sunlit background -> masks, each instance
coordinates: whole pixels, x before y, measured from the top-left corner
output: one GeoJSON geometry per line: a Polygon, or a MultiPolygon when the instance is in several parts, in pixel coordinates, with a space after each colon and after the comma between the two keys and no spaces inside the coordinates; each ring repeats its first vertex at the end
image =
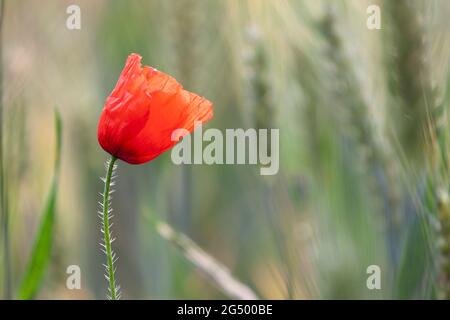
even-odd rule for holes
{"type": "Polygon", "coordinates": [[[450,3],[445,0],[420,1],[410,0],[321,0],[242,0],[57,1],[3,0],[1,137],[3,142],[0,268],[0,298],[83,299],[104,299],[106,295],[98,208],[107,155],[97,144],[97,122],[105,100],[113,88],[127,56],[134,51],[143,56],[143,63],[175,76],[186,89],[203,95],[214,103],[214,119],[203,128],[278,128],[280,133],[280,170],[275,176],[260,176],[258,165],[174,165],[168,152],[148,164],[133,166],[119,161],[117,185],[112,201],[115,212],[113,231],[117,239],[113,245],[118,256],[117,275],[125,299],[197,299],[236,298],[249,290],[262,299],[338,299],[450,298],[450,212],[448,162],[450,83],[450,31],[448,22],[450,3]],[[46,216],[45,203],[51,194],[56,195],[55,224],[45,232],[50,235],[51,251],[40,248],[41,272],[28,274],[40,225],[46,216]],[[55,171],[55,109],[60,111],[63,130],[60,175],[54,193],[50,190],[55,171]],[[66,26],[67,6],[74,4],[81,8],[81,30],[69,30],[66,26]],[[381,7],[381,30],[368,30],[366,8],[372,3],[381,7]],[[66,285],[68,265],[79,265],[81,272],[81,290],[69,290],[66,285]],[[367,288],[367,267],[377,264],[381,271],[381,290],[367,288]],[[168,237],[157,225],[165,222],[178,233],[176,239],[168,237]],[[241,285],[230,289],[214,277],[214,272],[231,277],[224,282],[241,285]],[[209,269],[204,260],[212,258],[229,271],[209,269]],[[21,295],[25,280],[35,284],[36,290],[30,295],[21,295]],[[205,252],[188,256],[195,245],[205,252]]]}

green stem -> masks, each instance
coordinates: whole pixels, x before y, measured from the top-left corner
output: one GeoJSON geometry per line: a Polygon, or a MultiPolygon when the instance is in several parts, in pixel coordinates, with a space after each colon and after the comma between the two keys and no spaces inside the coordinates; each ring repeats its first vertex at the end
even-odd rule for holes
{"type": "Polygon", "coordinates": [[[109,285],[110,295],[111,300],[116,300],[118,296],[117,288],[115,283],[114,264],[114,259],[112,249],[112,244],[110,230],[109,217],[110,219],[109,200],[111,182],[115,161],[118,159],[112,156],[109,162],[105,179],[104,193],[103,196],[103,220],[104,246],[105,252],[107,259],[107,277],[109,281],[109,285]]]}

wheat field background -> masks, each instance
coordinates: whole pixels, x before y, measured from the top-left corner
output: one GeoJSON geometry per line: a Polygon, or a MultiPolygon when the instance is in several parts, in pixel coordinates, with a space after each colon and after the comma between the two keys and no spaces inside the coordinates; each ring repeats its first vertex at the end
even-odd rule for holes
{"type": "Polygon", "coordinates": [[[83,299],[104,299],[105,287],[97,212],[106,155],[97,142],[97,122],[105,100],[111,91],[129,53],[141,53],[144,63],[175,76],[189,90],[195,91],[213,101],[215,117],[205,128],[278,128],[280,133],[280,170],[275,176],[261,176],[257,165],[174,165],[169,152],[148,164],[137,166],[120,163],[114,197],[117,273],[125,299],[198,299],[235,298],[241,288],[226,288],[229,283],[243,284],[261,299],[445,299],[450,297],[450,214],[449,180],[450,30],[448,21],[450,2],[443,0],[303,0],[216,0],[57,1],[3,0],[1,50],[1,179],[0,298],[83,299]],[[201,259],[209,256],[229,270],[225,284],[218,281],[201,259]],[[381,7],[381,30],[367,29],[367,7],[373,3],[381,7]],[[66,8],[75,3],[81,10],[81,30],[68,30],[66,8]],[[81,290],[69,290],[66,286],[68,265],[81,267],[81,290]],[[367,289],[368,266],[379,265],[381,272],[381,290],[367,289]],[[58,133],[54,127],[55,108],[59,111],[62,124],[60,166],[54,166],[58,133]],[[176,231],[178,237],[169,237],[154,223],[155,219],[176,231]],[[44,232],[39,232],[46,215],[55,217],[44,232]],[[200,256],[188,257],[193,246],[202,252],[200,256]]]}

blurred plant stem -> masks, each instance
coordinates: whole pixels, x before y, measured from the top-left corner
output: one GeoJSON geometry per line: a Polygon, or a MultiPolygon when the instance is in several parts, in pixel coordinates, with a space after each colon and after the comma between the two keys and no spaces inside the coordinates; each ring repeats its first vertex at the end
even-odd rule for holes
{"type": "MultiPolygon", "coordinates": [[[[177,77],[186,87],[195,88],[196,82],[195,66],[197,61],[199,61],[198,54],[198,44],[201,38],[198,12],[201,8],[199,6],[199,1],[191,0],[179,0],[172,3],[173,7],[172,27],[174,53],[174,64],[177,77]]],[[[181,192],[178,205],[175,213],[177,222],[184,232],[190,234],[192,230],[194,185],[192,177],[192,166],[182,166],[181,171],[181,192]]]]}
{"type": "Polygon", "coordinates": [[[422,165],[426,154],[426,149],[434,123],[432,115],[435,107],[435,103],[430,74],[430,67],[425,25],[422,15],[422,9],[417,1],[401,0],[383,2],[386,8],[386,19],[388,23],[386,47],[387,77],[392,98],[390,107],[394,110],[393,116],[395,126],[395,130],[402,148],[409,162],[422,165]]]}
{"type": "Polygon", "coordinates": [[[450,200],[449,189],[450,185],[449,158],[449,134],[448,127],[449,123],[448,110],[450,103],[450,71],[447,70],[446,80],[442,88],[442,93],[440,99],[434,112],[435,123],[433,140],[432,140],[436,158],[431,164],[429,182],[430,188],[432,192],[432,197],[427,198],[425,204],[428,205],[430,212],[435,212],[439,223],[437,230],[437,238],[433,239],[437,245],[439,262],[438,267],[438,276],[439,284],[437,293],[437,297],[446,300],[450,299],[450,200]]]}
{"type": "MultiPolygon", "coordinates": [[[[247,87],[248,95],[247,104],[252,113],[251,121],[250,125],[256,127],[258,130],[263,129],[268,131],[267,141],[271,141],[271,129],[275,127],[276,111],[272,100],[273,90],[268,75],[270,75],[269,54],[267,49],[264,45],[264,37],[265,35],[257,23],[254,23],[247,26],[245,37],[248,52],[243,62],[245,73],[245,83],[247,87]]],[[[295,274],[289,256],[288,248],[290,232],[283,230],[282,222],[285,217],[279,215],[273,203],[274,197],[274,191],[271,185],[264,181],[260,190],[265,214],[267,218],[269,226],[275,240],[280,257],[283,262],[284,279],[287,292],[287,298],[291,300],[294,298],[295,288],[295,274]]],[[[272,154],[271,145],[269,143],[267,151],[269,157],[272,154]]]]}
{"type": "Polygon", "coordinates": [[[3,239],[3,243],[4,285],[4,292],[6,300],[11,298],[11,275],[10,258],[9,235],[9,220],[7,200],[6,179],[4,157],[4,149],[3,151],[4,141],[3,123],[4,117],[3,90],[3,31],[4,9],[5,5],[4,0],[0,0],[0,195],[2,227],[3,239]]]}
{"type": "Polygon", "coordinates": [[[258,296],[253,291],[253,290],[233,277],[228,269],[201,248],[183,233],[175,231],[171,226],[155,217],[154,215],[148,215],[147,218],[152,228],[164,239],[178,248],[181,252],[203,275],[220,289],[225,294],[233,299],[246,300],[257,300],[258,296]]]}
{"type": "Polygon", "coordinates": [[[115,272],[114,263],[116,259],[115,255],[112,249],[112,243],[114,240],[111,235],[110,228],[110,219],[112,218],[110,206],[110,193],[112,192],[111,187],[112,183],[115,164],[116,159],[113,155],[107,163],[107,170],[104,182],[105,183],[103,197],[103,202],[102,206],[103,212],[101,213],[102,219],[102,230],[104,237],[104,242],[103,247],[107,260],[106,270],[107,274],[105,276],[109,283],[109,297],[112,301],[120,298],[119,288],[115,282],[115,272]]]}
{"type": "Polygon", "coordinates": [[[398,264],[401,234],[400,230],[402,221],[401,210],[401,186],[398,178],[400,170],[390,142],[386,137],[381,127],[377,124],[371,111],[371,105],[374,97],[369,95],[367,85],[358,76],[356,60],[363,64],[362,58],[355,54],[350,53],[356,50],[349,45],[342,30],[342,21],[338,20],[344,11],[338,6],[330,5],[323,20],[320,25],[323,37],[326,41],[326,56],[331,64],[329,73],[333,75],[330,89],[335,102],[342,106],[342,110],[339,114],[338,118],[343,131],[343,135],[353,144],[358,155],[357,160],[369,182],[369,186],[374,192],[377,202],[385,213],[386,225],[391,262],[394,266],[398,264]]]}
{"type": "Polygon", "coordinates": [[[438,289],[438,297],[446,300],[450,299],[450,261],[449,257],[450,253],[450,202],[448,193],[446,189],[442,189],[436,192],[438,217],[440,224],[440,229],[438,241],[438,247],[440,251],[440,257],[441,261],[440,270],[440,285],[438,289]]]}

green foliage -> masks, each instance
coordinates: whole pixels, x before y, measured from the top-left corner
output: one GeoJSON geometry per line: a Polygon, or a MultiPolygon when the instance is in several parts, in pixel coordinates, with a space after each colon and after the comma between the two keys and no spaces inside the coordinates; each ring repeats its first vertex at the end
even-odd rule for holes
{"type": "Polygon", "coordinates": [[[18,299],[31,299],[35,297],[46,274],[46,271],[51,258],[54,238],[54,233],[57,195],[60,170],[60,163],[62,139],[62,123],[59,111],[55,109],[55,130],[56,142],[54,172],[51,183],[50,188],[41,216],[41,222],[35,240],[34,245],[18,294],[18,299]]]}

